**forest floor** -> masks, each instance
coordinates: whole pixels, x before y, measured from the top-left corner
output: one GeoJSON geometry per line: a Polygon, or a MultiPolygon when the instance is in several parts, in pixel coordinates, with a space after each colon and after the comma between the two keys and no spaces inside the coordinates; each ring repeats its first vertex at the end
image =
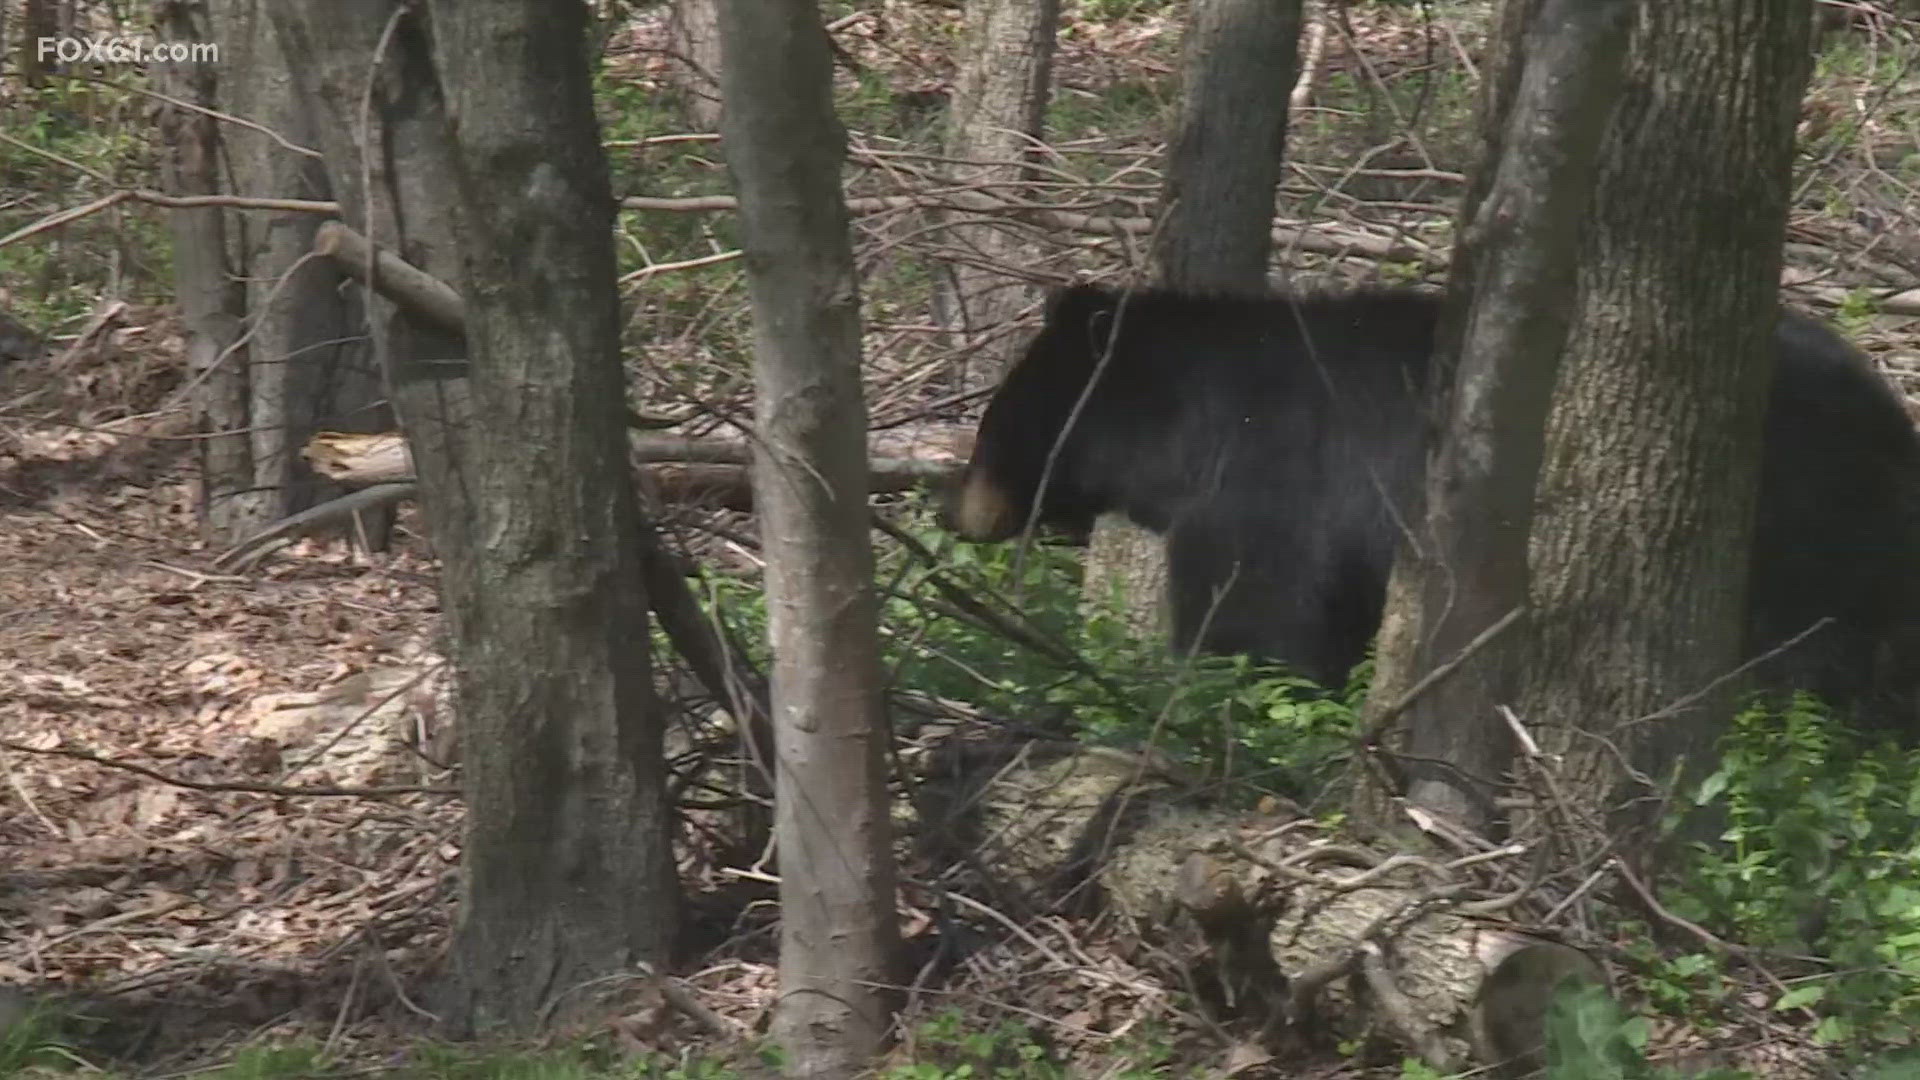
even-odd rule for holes
{"type": "MultiPolygon", "coordinates": [[[[315,1048],[330,1075],[369,1074],[417,1062],[456,896],[461,810],[453,795],[433,562],[410,536],[385,555],[356,554],[343,539],[304,540],[243,574],[219,572],[197,533],[184,412],[168,403],[186,381],[182,345],[167,311],[134,308],[87,350],[57,355],[26,389],[0,371],[0,963],[0,985],[73,998],[93,1024],[74,1049],[143,1075],[177,1075],[232,1061],[242,1048],[295,1043],[315,1048]]],[[[1035,1021],[1051,1053],[1081,1064],[1068,1075],[1192,1075],[1202,1064],[1252,1078],[1267,1065],[1253,1047],[1229,1049],[1096,930],[1052,919],[1022,929],[1026,938],[925,995],[901,1060],[1016,1057],[1038,1043],[997,1036],[971,1048],[943,1015],[1035,1021]]],[[[1920,399],[1920,333],[1911,317],[1855,314],[1833,292],[1911,284],[1920,248],[1897,237],[1912,230],[1920,88],[1877,55],[1826,67],[1810,98],[1802,141],[1848,132],[1802,190],[1790,238],[1796,301],[1814,300],[1912,396],[1920,399]]],[[[1171,18],[1151,14],[1081,21],[1064,42],[1059,117],[1079,116],[1085,132],[1117,117],[1101,110],[1136,84],[1167,81],[1171,18]]],[[[763,920],[751,921],[678,971],[679,984],[716,1015],[752,1030],[764,1020],[776,987],[763,920]]],[[[1416,8],[1359,7],[1371,67],[1331,45],[1325,97],[1431,63],[1434,39],[1416,8]]],[[[894,5],[908,33],[847,43],[894,90],[938,86],[952,13],[932,5],[894,5]]],[[[694,1053],[713,1035],[657,995],[641,995],[625,1024],[599,1034],[616,1048],[694,1053]]],[[[1314,126],[1356,111],[1345,101],[1301,113],[1293,155],[1327,150],[1314,126]]],[[[1374,226],[1364,199],[1305,203],[1295,177],[1294,208],[1374,226]]],[[[1150,157],[1156,120],[1149,109],[1124,117],[1144,161],[1150,157]]],[[[1351,1069],[1331,1055],[1313,1067],[1294,1060],[1269,1075],[1331,1076],[1351,1069]]],[[[0,990],[0,1045],[29,1001],[0,990]]],[[[915,939],[940,917],[926,911],[906,931],[915,939]]],[[[1460,47],[1442,25],[1442,57],[1460,47]]]]}
{"type": "MultiPolygon", "coordinates": [[[[433,1039],[432,994],[457,894],[461,807],[454,796],[434,572],[404,513],[394,551],[365,556],[341,538],[303,540],[243,574],[223,573],[197,538],[189,444],[169,438],[181,416],[159,405],[186,378],[179,340],[165,311],[141,310],[88,353],[63,357],[32,381],[69,389],[71,423],[0,422],[0,919],[0,1045],[42,1031],[25,1021],[29,1010],[49,1005],[65,1016],[48,1072],[71,1071],[67,1050],[124,1075],[351,1075],[367,1071],[450,1076],[433,1039]],[[261,1059],[262,1047],[304,1047],[293,1059],[261,1059]]],[[[974,956],[970,975],[930,987],[899,1060],[991,1061],[1039,1045],[1025,1029],[996,1033],[1005,1016],[1052,1017],[1051,1054],[1171,1065],[1199,1031],[1163,988],[1082,926],[1050,919],[1022,932],[1027,943],[974,956]],[[1065,951],[1073,969],[1039,974],[1065,951]]],[[[711,867],[690,851],[683,861],[704,948],[677,971],[674,984],[742,1031],[760,1030],[777,990],[766,917],[743,918],[743,899],[711,885],[711,867]]],[[[641,1055],[666,1076],[668,1061],[708,1061],[710,1078],[756,1073],[702,1058],[715,1034],[655,993],[639,993],[621,1023],[590,1033],[599,1051],[641,1055]]],[[[600,1075],[512,1058],[450,1075],[600,1075]]],[[[910,940],[926,934],[940,916],[927,910],[906,928],[910,940]]],[[[1238,1051],[1249,1069],[1262,1055],[1249,1046],[1238,1051]]]]}
{"type": "Polygon", "coordinates": [[[145,425],[83,423],[72,428],[9,428],[0,461],[0,613],[0,728],[6,738],[0,836],[7,872],[0,907],[0,983],[73,993],[112,1016],[109,1048],[156,1064],[179,1052],[196,1056],[254,1029],[332,1014],[334,1039],[351,1038],[368,1000],[394,1000],[429,968],[444,938],[460,814],[453,798],[427,791],[371,798],[294,796],[295,790],[446,786],[445,773],[411,750],[439,670],[431,649],[436,626],[432,568],[415,547],[372,559],[352,556],[344,542],[306,542],[244,577],[218,573],[198,542],[185,455],[120,434],[145,425]]]}

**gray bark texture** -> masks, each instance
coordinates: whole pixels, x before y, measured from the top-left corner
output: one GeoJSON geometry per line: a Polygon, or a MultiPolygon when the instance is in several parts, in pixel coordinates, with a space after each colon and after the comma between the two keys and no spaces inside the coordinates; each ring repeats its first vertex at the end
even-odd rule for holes
{"type": "MultiPolygon", "coordinates": [[[[1504,143],[1508,116],[1523,74],[1526,32],[1543,0],[1502,0],[1493,13],[1476,107],[1477,152],[1474,167],[1469,171],[1457,220],[1467,222],[1488,195],[1504,143]]],[[[1377,669],[1369,688],[1368,712],[1378,724],[1392,704],[1398,702],[1420,679],[1421,625],[1424,579],[1420,561],[1424,550],[1412,535],[1403,538],[1390,578],[1382,623],[1376,638],[1377,669]]],[[[1453,320],[1465,317],[1462,290],[1453,289],[1437,339],[1441,348],[1456,342],[1460,323],[1453,320]]],[[[1463,235],[1454,254],[1451,276],[1472,280],[1473,238],[1463,235]]],[[[1369,798],[1383,794],[1375,788],[1361,793],[1369,798]]]]}
{"type": "Polygon", "coordinates": [[[1260,292],[1266,290],[1276,187],[1280,176],[1301,21],[1302,0],[1194,0],[1183,40],[1183,102],[1167,153],[1165,202],[1154,252],[1161,281],[1171,287],[1204,292],[1260,292]]]}
{"type": "MultiPolygon", "coordinates": [[[[329,487],[303,467],[298,451],[317,428],[366,432],[389,429],[392,423],[371,351],[364,339],[357,312],[341,288],[341,275],[327,262],[308,257],[321,217],[305,213],[254,211],[228,216],[230,249],[244,287],[249,339],[248,399],[253,491],[239,501],[248,528],[258,528],[312,504],[329,487]]],[[[254,121],[266,131],[228,124],[220,130],[235,194],[322,200],[332,198],[323,161],[285,146],[314,147],[318,140],[309,104],[300,94],[261,0],[216,0],[210,6],[215,31],[230,62],[221,64],[219,94],[225,112],[254,121]]]]}
{"type": "Polygon", "coordinates": [[[1809,0],[1709,0],[1683,5],[1643,0],[1631,33],[1626,88],[1604,145],[1570,349],[1550,426],[1532,547],[1534,621],[1518,699],[1545,752],[1561,755],[1585,799],[1618,792],[1620,752],[1654,782],[1669,778],[1682,761],[1697,766],[1724,727],[1726,695],[1706,691],[1737,664],[1762,425],[1769,384],[1795,123],[1810,68],[1809,0]]]}
{"type": "MultiPolygon", "coordinates": [[[[955,183],[987,185],[1011,183],[1029,178],[1027,164],[1044,135],[1061,0],[978,0],[966,6],[966,24],[948,118],[945,154],[956,163],[950,166],[955,183]]],[[[1032,246],[1021,239],[1017,221],[977,220],[950,224],[946,236],[964,255],[950,264],[956,312],[968,340],[989,333],[1017,316],[1034,298],[1034,289],[1015,272],[1032,261],[1032,246]]],[[[985,369],[997,374],[1007,357],[1007,339],[1001,335],[985,369]]]]}
{"type": "MultiPolygon", "coordinates": [[[[1591,209],[1598,150],[1620,85],[1633,0],[1518,0],[1507,7],[1532,9],[1530,24],[1504,18],[1499,23],[1518,37],[1504,51],[1516,78],[1497,68],[1491,83],[1507,87],[1480,120],[1489,133],[1472,201],[1463,208],[1449,301],[1452,334],[1444,334],[1435,359],[1434,400],[1443,431],[1429,463],[1422,523],[1395,571],[1421,580],[1394,593],[1413,604],[1401,617],[1415,631],[1392,639],[1407,650],[1379,653],[1374,705],[1386,706],[1381,689],[1401,686],[1461,654],[1471,642],[1528,601],[1527,544],[1548,414],[1573,311],[1581,229],[1591,209]]],[[[1511,700],[1508,636],[1488,643],[1405,709],[1407,796],[1478,830],[1492,820],[1492,796],[1510,755],[1510,737],[1495,710],[1511,700]]]]}
{"type": "Polygon", "coordinates": [[[689,123],[698,131],[718,131],[723,115],[720,81],[721,56],[718,23],[717,0],[674,0],[669,13],[672,46],[675,54],[676,79],[682,98],[682,106],[689,123]]]}
{"type": "Polygon", "coordinates": [[[887,741],[866,494],[866,414],[861,385],[858,292],[841,183],[846,138],[833,112],[829,43],[812,0],[721,0],[726,153],[738,197],[755,330],[756,372],[755,498],[766,561],[766,597],[774,663],[770,686],[776,745],[776,841],[781,874],[781,1004],[773,1022],[789,1075],[839,1079],[863,1070],[889,1029],[898,947],[885,759],[887,741]]]}
{"type": "MultiPolygon", "coordinates": [[[[198,506],[202,526],[212,539],[231,541],[247,533],[251,523],[242,494],[253,488],[248,405],[249,348],[241,342],[245,296],[230,262],[224,211],[216,207],[169,209],[177,297],[188,336],[189,367],[193,378],[200,479],[198,506]]],[[[167,97],[200,109],[170,103],[162,107],[161,126],[166,149],[162,159],[163,187],[174,195],[217,195],[223,191],[221,149],[217,122],[208,111],[220,107],[215,65],[161,65],[157,78],[167,97]]],[[[168,40],[187,42],[214,40],[207,10],[192,4],[168,5],[161,31],[168,40]]]]}
{"type": "Polygon", "coordinates": [[[55,36],[58,28],[53,0],[23,0],[22,34],[19,57],[19,70],[27,86],[36,87],[44,86],[47,63],[41,59],[37,43],[40,38],[55,36]]]}
{"type": "MultiPolygon", "coordinates": [[[[1203,293],[1261,293],[1267,289],[1276,189],[1281,170],[1302,15],[1302,0],[1193,0],[1183,42],[1183,102],[1166,154],[1164,204],[1154,251],[1160,282],[1169,287],[1203,293]]],[[[1115,514],[1097,521],[1086,563],[1085,594],[1102,602],[1119,595],[1123,622],[1139,631],[1164,633],[1168,625],[1166,550],[1163,539],[1115,514]]]]}
{"type": "Polygon", "coordinates": [[[306,58],[298,70],[319,113],[331,181],[353,225],[426,271],[464,286],[468,335],[418,320],[381,299],[370,303],[376,343],[420,481],[422,503],[442,566],[442,591],[458,682],[467,809],[463,894],[442,1014],[457,1032],[529,1029],[595,1012],[594,982],[665,958],[676,927],[677,898],[670,855],[660,713],[651,692],[640,511],[626,468],[611,221],[614,207],[595,124],[583,44],[585,8],[520,0],[433,6],[431,32],[416,8],[387,0],[308,0],[272,9],[286,54],[306,58]]]}
{"type": "Polygon", "coordinates": [[[1277,801],[1256,815],[1225,805],[1166,763],[1109,749],[1058,743],[999,743],[960,734],[933,745],[914,795],[934,863],[990,874],[994,894],[1015,911],[1092,910],[1142,947],[1139,955],[1169,983],[1190,988],[1195,1003],[1230,1036],[1280,1055],[1317,1041],[1363,1040],[1422,1060],[1442,1075],[1479,1065],[1492,1077],[1538,1076],[1545,1007],[1565,981],[1602,982],[1603,972],[1591,956],[1528,930],[1488,883],[1440,862],[1406,858],[1308,822],[1300,809],[1277,801]],[[1484,918],[1484,909],[1499,905],[1499,917],[1484,918]]]}

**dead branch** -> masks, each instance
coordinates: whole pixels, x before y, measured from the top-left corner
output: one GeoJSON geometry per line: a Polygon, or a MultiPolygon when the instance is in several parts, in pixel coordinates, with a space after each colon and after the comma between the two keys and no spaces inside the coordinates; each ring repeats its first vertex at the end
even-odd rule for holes
{"type": "Polygon", "coordinates": [[[349,493],[282,519],[244,539],[216,557],[212,564],[220,570],[246,570],[296,536],[311,534],[357,515],[414,497],[417,485],[409,478],[400,481],[379,483],[349,493]]]}
{"type": "MultiPolygon", "coordinates": [[[[985,216],[1023,216],[1054,230],[1097,236],[1138,237],[1152,233],[1153,219],[1136,213],[1102,214],[1068,210],[1044,202],[1021,200],[988,188],[1036,188],[1031,183],[931,188],[901,194],[849,197],[846,201],[850,214],[871,215],[937,206],[985,216]]],[[[1416,263],[1432,274],[1445,271],[1449,253],[1400,236],[1382,235],[1339,222],[1276,222],[1275,241],[1281,248],[1329,256],[1416,263]]],[[[0,249],[131,201],[167,208],[217,207],[244,210],[338,214],[337,202],[216,195],[180,197],[142,189],[118,192],[47,216],[0,238],[0,249]]],[[[375,288],[388,298],[447,327],[458,325],[453,313],[463,308],[455,291],[384,250],[377,257],[375,288]]],[[[338,222],[328,222],[315,240],[315,252],[331,256],[342,269],[357,278],[366,274],[365,239],[338,222]]],[[[731,195],[682,197],[629,196],[620,201],[623,209],[652,212],[703,213],[734,211],[738,205],[731,195]]],[[[1805,270],[1784,269],[1781,284],[1824,306],[1842,306],[1852,295],[1844,287],[1809,283],[1805,270]]],[[[644,267],[622,280],[629,283],[668,272],[717,264],[739,257],[733,251],[644,267]]],[[[1920,316],[1920,289],[1908,289],[1878,298],[1875,305],[1886,314],[1920,316]]],[[[1370,174],[1454,182],[1458,175],[1435,169],[1366,170],[1370,174]]]]}
{"type": "MultiPolygon", "coordinates": [[[[315,441],[328,440],[328,444],[302,451],[319,473],[341,483],[370,485],[277,521],[222,552],[213,562],[221,570],[245,570],[296,536],[314,534],[363,512],[415,497],[416,485],[403,440],[397,435],[347,435],[323,432],[315,441]],[[357,456],[345,445],[348,439],[366,443],[365,453],[357,456]]],[[[694,503],[744,511],[752,508],[752,490],[747,464],[722,461],[663,461],[646,464],[640,471],[641,481],[653,496],[666,503],[694,503]]],[[[889,458],[870,460],[870,493],[891,493],[948,480],[958,468],[952,461],[889,458]]],[[[714,451],[728,449],[722,443],[714,451]]]]}
{"type": "MultiPolygon", "coordinates": [[[[746,467],[751,463],[751,448],[745,441],[690,439],[681,437],[641,435],[631,439],[633,459],[646,465],[640,472],[658,496],[669,502],[693,502],[699,494],[719,498],[725,506],[742,509],[750,505],[746,467]]],[[[414,480],[413,465],[403,436],[396,433],[367,434],[326,432],[315,434],[301,453],[318,474],[350,486],[399,483],[414,480]]],[[[939,453],[929,457],[875,456],[869,460],[870,490],[874,493],[896,492],[920,485],[943,483],[958,471],[960,460],[953,454],[939,453]]]]}
{"type": "Polygon", "coordinates": [[[315,236],[312,250],[317,254],[330,257],[338,268],[365,284],[369,261],[373,264],[376,280],[371,286],[388,299],[408,310],[428,318],[443,329],[464,333],[465,319],[463,300],[454,288],[413,266],[393,252],[382,249],[375,254],[366,238],[341,222],[331,221],[321,225],[315,236]]]}
{"type": "MultiPolygon", "coordinates": [[[[651,464],[642,468],[641,475],[650,492],[664,503],[716,506],[739,511],[749,511],[755,507],[748,466],[740,464],[684,462],[651,464]]],[[[957,472],[957,466],[949,463],[901,459],[874,459],[869,461],[869,494],[888,494],[945,481],[957,472]]]]}
{"type": "Polygon", "coordinates": [[[0,248],[89,217],[126,202],[139,202],[172,209],[216,206],[237,209],[338,214],[338,203],[327,201],[213,195],[177,196],[141,189],[117,192],[44,217],[0,238],[0,248]]]}
{"type": "Polygon", "coordinates": [[[41,748],[11,740],[0,739],[0,748],[33,755],[63,757],[130,772],[176,787],[206,792],[242,792],[288,797],[335,797],[376,798],[407,794],[427,794],[458,797],[460,789],[413,785],[374,787],[301,786],[246,782],[217,782],[197,781],[171,775],[151,767],[79,750],[60,747],[41,748]]]}
{"type": "Polygon", "coordinates": [[[1289,96],[1289,110],[1296,113],[1310,102],[1317,71],[1323,59],[1328,32],[1328,15],[1315,7],[1308,10],[1306,40],[1301,50],[1296,82],[1289,96]]]}

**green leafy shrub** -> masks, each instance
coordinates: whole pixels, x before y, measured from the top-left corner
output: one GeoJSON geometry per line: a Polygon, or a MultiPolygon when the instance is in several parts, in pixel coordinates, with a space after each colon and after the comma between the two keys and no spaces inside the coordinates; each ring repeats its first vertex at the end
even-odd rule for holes
{"type": "Polygon", "coordinates": [[[1057,721],[1085,740],[1122,745],[1150,745],[1208,771],[1301,794],[1317,785],[1344,754],[1369,672],[1364,666],[1349,686],[1332,696],[1277,667],[1238,657],[1174,657],[1161,641],[1137,638],[1111,603],[1082,603],[1079,551],[1051,545],[973,545],[954,540],[922,513],[909,514],[909,532],[936,560],[932,567],[891,545],[881,560],[880,576],[886,597],[882,620],[885,646],[896,686],[970,702],[989,714],[1030,721],[1057,721]],[[939,599],[934,577],[968,596],[980,597],[1004,619],[1059,648],[1042,650],[1023,645],[939,599]]]}
{"type": "Polygon", "coordinates": [[[1065,1080],[1070,1075],[1026,1026],[1010,1021],[985,1030],[969,1030],[967,1016],[949,1009],[935,1015],[919,1027],[914,1044],[920,1059],[888,1069],[885,1080],[1065,1080]]]}
{"type": "MultiPolygon", "coordinates": [[[[1825,1043],[1860,1048],[1870,1045],[1911,1045],[1920,1026],[1920,838],[1913,827],[1920,810],[1920,755],[1871,743],[1836,723],[1813,701],[1801,697],[1783,709],[1752,708],[1742,713],[1724,744],[1720,766],[1701,783],[1695,802],[1726,822],[1718,845],[1700,845],[1700,858],[1672,897],[1674,910],[1729,938],[1766,952],[1788,955],[1811,954],[1825,961],[1796,980],[1777,1008],[1809,1010],[1819,1018],[1815,1035],[1825,1043]]],[[[1702,957],[1698,969],[1719,963],[1702,957]]]]}
{"type": "MultiPolygon", "coordinates": [[[[965,703],[989,716],[1060,731],[1088,741],[1119,746],[1149,746],[1209,773],[1300,798],[1314,793],[1344,759],[1371,666],[1363,665],[1349,685],[1332,696],[1277,667],[1238,657],[1173,657],[1160,640],[1139,640],[1110,606],[1082,604],[1079,551],[1054,545],[975,545],[958,541],[933,523],[929,508],[910,498],[897,516],[911,544],[880,540],[876,554],[883,660],[892,688],[965,703]]],[[[764,594],[758,580],[710,573],[702,584],[755,662],[766,663],[764,594]]]]}
{"type": "MultiPolygon", "coordinates": [[[[1683,1074],[1650,1065],[1644,1055],[1650,1029],[1643,1018],[1629,1014],[1605,989],[1589,984],[1561,991],[1549,1010],[1546,1023],[1547,1080],[1677,1080],[1683,1074]]],[[[1730,1070],[1686,1074],[1693,1080],[1746,1080],[1748,1073],[1730,1070]]]]}

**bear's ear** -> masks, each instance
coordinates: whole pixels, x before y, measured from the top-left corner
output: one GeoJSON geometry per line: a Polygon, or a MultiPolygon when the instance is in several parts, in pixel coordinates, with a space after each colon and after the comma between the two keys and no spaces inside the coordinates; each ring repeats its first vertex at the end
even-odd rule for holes
{"type": "Polygon", "coordinates": [[[1073,340],[1084,341],[1088,348],[1097,352],[1106,348],[1111,330],[1111,317],[1121,298],[1121,294],[1107,287],[1082,283],[1055,291],[1048,300],[1044,317],[1046,330],[1067,335],[1073,340]]]}
{"type": "Polygon", "coordinates": [[[1049,296],[1044,313],[1044,321],[1049,326],[1062,326],[1085,322],[1091,316],[1111,309],[1116,301],[1115,291],[1102,286],[1080,283],[1056,290],[1049,296]]]}

